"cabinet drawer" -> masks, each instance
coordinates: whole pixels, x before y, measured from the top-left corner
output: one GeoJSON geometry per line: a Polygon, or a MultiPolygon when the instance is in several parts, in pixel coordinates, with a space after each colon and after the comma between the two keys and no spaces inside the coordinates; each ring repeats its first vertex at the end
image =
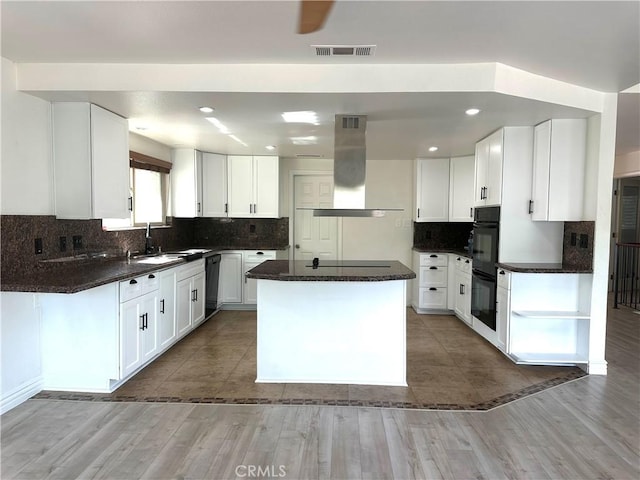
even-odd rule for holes
{"type": "Polygon", "coordinates": [[[447,288],[425,287],[421,287],[419,290],[419,308],[438,309],[447,309],[447,288]]]}
{"type": "Polygon", "coordinates": [[[427,287],[447,287],[447,267],[437,266],[430,266],[428,267],[420,267],[420,286],[427,287]]]}
{"type": "Polygon", "coordinates": [[[447,266],[447,254],[443,253],[420,253],[420,266],[447,266]]]}
{"type": "Polygon", "coordinates": [[[176,281],[180,281],[184,279],[192,277],[204,271],[204,259],[199,259],[177,267],[176,272],[176,281]]]}
{"type": "Polygon", "coordinates": [[[464,273],[470,273],[472,268],[472,261],[470,258],[462,256],[458,256],[455,260],[455,265],[457,270],[464,273]]]}
{"type": "Polygon", "coordinates": [[[259,251],[244,251],[244,259],[245,263],[258,264],[266,260],[271,260],[276,259],[276,251],[261,250],[259,251]]]}
{"type": "Polygon", "coordinates": [[[497,286],[509,290],[510,288],[511,272],[507,271],[503,269],[499,268],[497,271],[497,286]]]}
{"type": "Polygon", "coordinates": [[[157,276],[157,273],[153,272],[129,280],[121,281],[119,286],[120,294],[120,302],[122,303],[158,289],[159,284],[157,276]]]}

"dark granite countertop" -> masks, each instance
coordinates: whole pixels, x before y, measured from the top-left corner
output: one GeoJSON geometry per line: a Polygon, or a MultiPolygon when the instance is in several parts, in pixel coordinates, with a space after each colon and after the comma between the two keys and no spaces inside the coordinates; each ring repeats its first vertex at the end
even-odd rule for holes
{"type": "Polygon", "coordinates": [[[415,273],[399,261],[320,261],[318,268],[313,268],[311,261],[267,260],[247,272],[247,278],[285,281],[336,281],[367,282],[397,280],[408,280],[416,277],[415,273]]]}
{"type": "Polygon", "coordinates": [[[412,248],[414,251],[422,253],[427,252],[432,253],[430,252],[437,253],[448,253],[457,255],[462,256],[468,258],[472,258],[472,255],[465,250],[460,248],[433,248],[417,246],[413,246],[412,248]]]}
{"type": "Polygon", "coordinates": [[[10,275],[3,275],[0,282],[0,291],[72,294],[95,287],[172,267],[185,263],[185,259],[179,258],[166,263],[158,264],[139,263],[135,260],[129,261],[121,257],[114,259],[97,259],[78,261],[71,264],[42,264],[29,271],[10,275]]]}
{"type": "Polygon", "coordinates": [[[576,266],[559,263],[496,263],[497,268],[501,268],[512,272],[521,273],[592,273],[593,269],[585,269],[584,266],[576,266]]]}

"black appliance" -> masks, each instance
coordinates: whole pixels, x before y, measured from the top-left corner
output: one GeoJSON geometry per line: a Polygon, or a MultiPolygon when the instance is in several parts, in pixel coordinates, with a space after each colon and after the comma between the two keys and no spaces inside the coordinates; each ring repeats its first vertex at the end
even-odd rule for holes
{"type": "Polygon", "coordinates": [[[496,275],[496,264],[498,259],[500,207],[478,207],[474,211],[472,265],[472,288],[471,309],[472,315],[490,328],[495,331],[496,327],[496,288],[497,284],[496,275]]]}
{"type": "Polygon", "coordinates": [[[206,292],[205,299],[205,316],[208,317],[216,311],[217,307],[217,303],[219,279],[219,274],[221,255],[219,254],[214,254],[212,255],[205,255],[206,292]]]}

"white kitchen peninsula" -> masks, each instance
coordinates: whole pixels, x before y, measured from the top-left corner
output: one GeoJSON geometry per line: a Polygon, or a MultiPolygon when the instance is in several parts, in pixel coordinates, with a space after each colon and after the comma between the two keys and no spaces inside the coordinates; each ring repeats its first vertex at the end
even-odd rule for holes
{"type": "Polygon", "coordinates": [[[416,274],[398,261],[360,261],[322,262],[316,266],[310,261],[269,260],[249,271],[246,276],[257,280],[257,382],[292,383],[332,383],[406,386],[406,283],[416,274]]]}

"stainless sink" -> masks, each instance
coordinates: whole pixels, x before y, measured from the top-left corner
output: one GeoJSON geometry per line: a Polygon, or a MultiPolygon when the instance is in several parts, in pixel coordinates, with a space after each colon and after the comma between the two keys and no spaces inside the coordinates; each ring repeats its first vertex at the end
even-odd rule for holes
{"type": "Polygon", "coordinates": [[[156,255],[141,257],[133,258],[132,261],[136,263],[149,264],[163,264],[175,261],[181,258],[181,256],[177,254],[159,254],[161,255],[156,255]]]}

